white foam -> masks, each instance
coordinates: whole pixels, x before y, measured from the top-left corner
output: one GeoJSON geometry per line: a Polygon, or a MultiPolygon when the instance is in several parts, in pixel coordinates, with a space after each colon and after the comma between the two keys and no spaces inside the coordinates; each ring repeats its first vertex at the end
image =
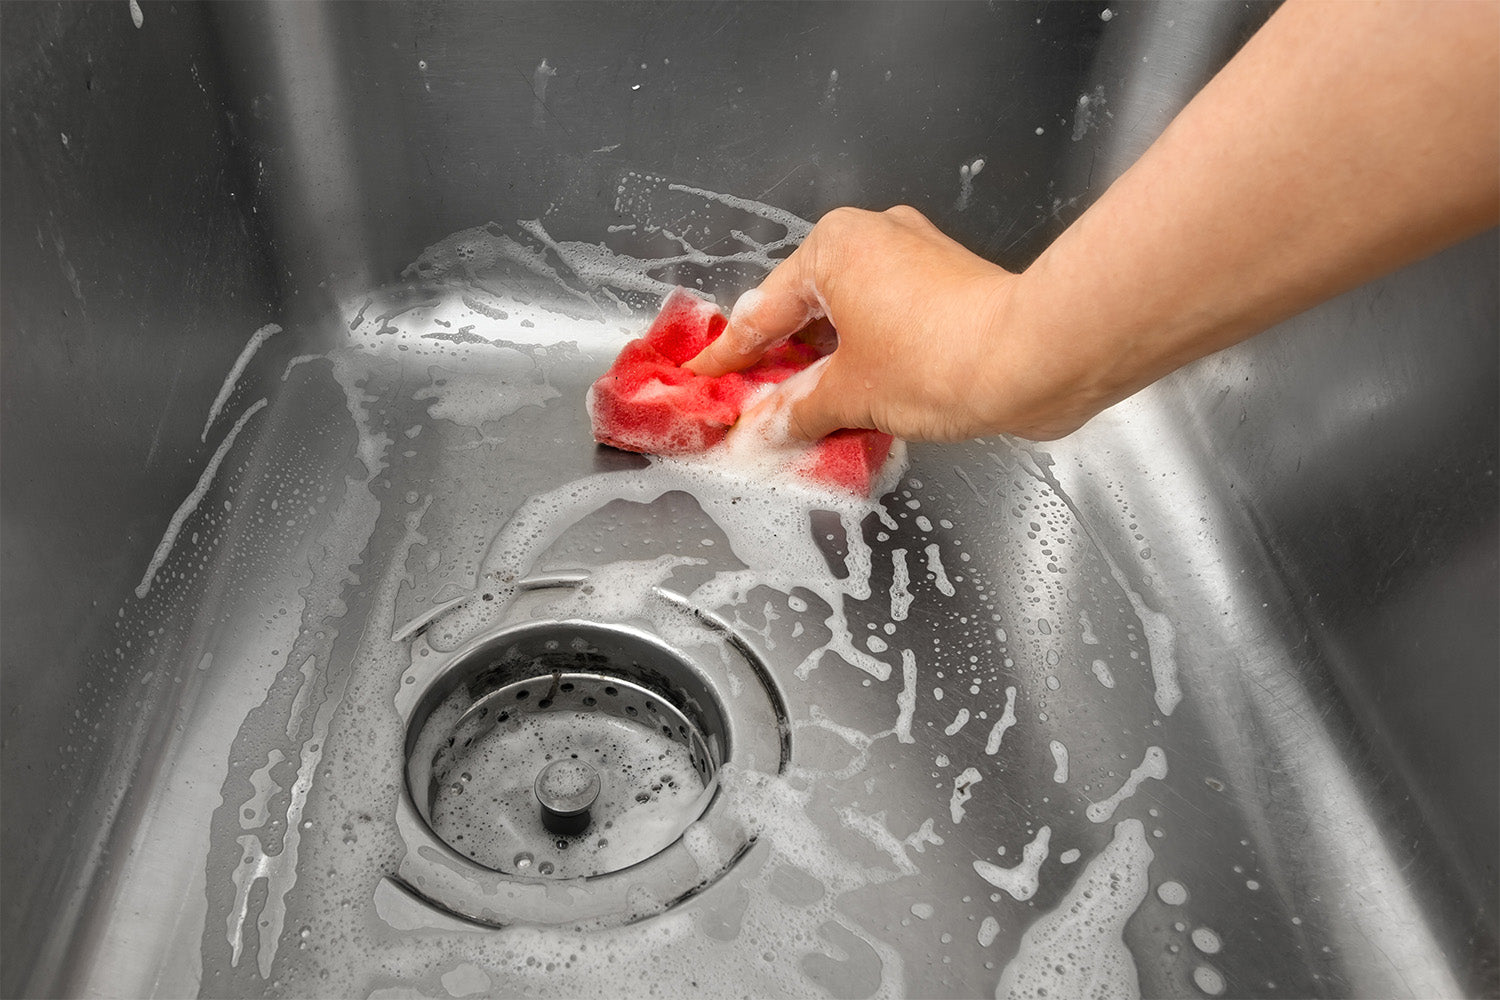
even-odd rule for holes
{"type": "Polygon", "coordinates": [[[1008,729],[1015,725],[1017,719],[1015,713],[1016,688],[1009,685],[1006,689],[1006,702],[1000,719],[996,721],[989,734],[985,749],[986,754],[993,755],[997,753],[1000,748],[1003,738],[1008,729]]]}
{"type": "Polygon", "coordinates": [[[906,558],[908,552],[904,549],[897,549],[892,552],[893,576],[890,591],[890,617],[893,622],[900,622],[906,619],[914,598],[909,589],[910,579],[909,569],[906,558]]]}
{"type": "Polygon", "coordinates": [[[1106,106],[1104,86],[1098,86],[1091,92],[1082,94],[1078,97],[1075,107],[1071,141],[1080,141],[1092,128],[1096,127],[1102,116],[1112,117],[1106,106]]]}
{"type": "Polygon", "coordinates": [[[778,250],[783,243],[795,245],[805,239],[812,229],[812,223],[783,209],[750,199],[686,185],[673,183],[667,185],[669,190],[691,194],[757,215],[782,226],[786,231],[786,239],[775,244],[778,250]]]}
{"type": "Polygon", "coordinates": [[[1157,706],[1163,715],[1170,715],[1182,698],[1175,657],[1176,637],[1175,628],[1167,616],[1149,607],[1138,592],[1129,584],[1123,572],[1104,546],[1096,545],[1096,549],[1104,560],[1113,578],[1124,594],[1141,623],[1148,650],[1155,689],[1154,695],[1157,706]]]}
{"type": "Polygon", "coordinates": [[[213,481],[222,462],[250,417],[267,405],[267,400],[263,397],[244,411],[216,450],[194,488],[185,499],[174,514],[140,582],[135,589],[136,597],[143,599],[150,590],[156,574],[168,556],[184,524],[205,496],[213,481]]]}
{"type": "Polygon", "coordinates": [[[954,779],[953,789],[950,801],[950,814],[952,822],[956,825],[962,822],[966,812],[965,805],[973,796],[972,787],[983,779],[977,769],[969,767],[954,779]]]}
{"type": "Polygon", "coordinates": [[[1112,841],[1084,870],[1057,907],[1033,924],[1023,935],[1017,955],[1003,971],[996,989],[997,998],[1076,998],[1080,1000],[1140,999],[1140,986],[1133,959],[1123,939],[1124,926],[1146,896],[1148,867],[1153,857],[1140,822],[1132,819],[1117,824],[1112,841]]]}
{"type": "Polygon", "coordinates": [[[443,987],[451,997],[460,998],[481,994],[487,994],[492,988],[491,978],[481,967],[469,962],[461,962],[451,970],[442,974],[440,980],[443,987]]]}
{"type": "Polygon", "coordinates": [[[1225,989],[1225,981],[1221,973],[1213,967],[1206,964],[1198,964],[1193,971],[1193,979],[1196,986],[1205,993],[1211,996],[1221,995],[1225,989]]]}
{"type": "Polygon", "coordinates": [[[1188,895],[1186,889],[1181,883],[1169,880],[1161,883],[1157,888],[1158,898],[1167,905],[1181,905],[1186,902],[1188,895]]]}
{"type": "MultiPolygon", "coordinates": [[[[518,220],[512,231],[497,223],[461,231],[426,249],[402,276],[458,284],[494,306],[486,312],[508,314],[517,309],[535,308],[532,303],[496,293],[493,288],[513,284],[504,277],[517,269],[542,281],[574,311],[583,310],[585,325],[595,328],[577,341],[598,344],[608,314],[629,314],[621,296],[632,293],[660,297],[685,280],[678,272],[685,266],[713,270],[736,265],[752,273],[769,273],[789,249],[803,241],[812,225],[790,212],[749,199],[666,182],[662,178],[630,172],[618,184],[614,209],[621,213],[635,213],[635,222],[610,227],[611,231],[649,232],[675,242],[682,252],[659,257],[640,258],[612,250],[604,244],[554,238],[539,219],[518,220]],[[734,248],[722,253],[696,248],[685,237],[650,217],[651,204],[665,197],[665,191],[689,195],[733,208],[782,227],[781,236],[761,242],[739,229],[731,230],[734,248]]],[[[543,86],[552,73],[545,62],[537,71],[543,86]]],[[[533,316],[533,333],[559,324],[536,322],[533,316]]],[[[544,112],[539,99],[536,113],[544,112]]]]}
{"type": "Polygon", "coordinates": [[[1095,659],[1092,664],[1092,671],[1098,682],[1104,687],[1108,689],[1114,688],[1115,682],[1113,675],[1109,668],[1108,664],[1102,659],[1095,659]]]}
{"type": "Polygon", "coordinates": [[[1055,739],[1050,741],[1049,748],[1054,760],[1054,768],[1053,781],[1060,784],[1068,781],[1069,767],[1069,759],[1067,747],[1061,742],[1055,739]]]}
{"type": "Polygon", "coordinates": [[[973,187],[973,180],[984,168],[986,161],[982,158],[976,158],[971,161],[960,165],[958,172],[960,181],[960,192],[955,207],[959,211],[965,211],[970,203],[973,187]]]}
{"type": "Polygon", "coordinates": [[[945,735],[952,737],[964,728],[971,716],[970,711],[966,708],[960,708],[953,721],[944,731],[945,735]]]}
{"type": "Polygon", "coordinates": [[[1086,815],[1092,822],[1099,823],[1109,820],[1121,802],[1133,795],[1143,781],[1148,778],[1165,779],[1168,772],[1165,754],[1159,747],[1151,746],[1146,750],[1141,764],[1133,769],[1122,786],[1112,795],[1102,801],[1090,804],[1086,810],[1086,815]]]}
{"type": "Polygon", "coordinates": [[[252,334],[231,368],[210,408],[206,422],[200,436],[200,441],[206,442],[207,434],[218,417],[231,395],[241,376],[256,352],[270,337],[283,331],[279,325],[272,323],[261,327],[252,334]]]}
{"type": "Polygon", "coordinates": [[[973,862],[974,871],[992,885],[1006,892],[1016,900],[1025,901],[1034,895],[1039,885],[1040,869],[1048,854],[1051,832],[1050,827],[1044,825],[1037,832],[1032,841],[1023,847],[1022,859],[1015,867],[1007,869],[986,861],[978,860],[973,862]]]}
{"type": "Polygon", "coordinates": [[[431,383],[411,396],[415,401],[432,400],[427,412],[431,416],[482,431],[484,423],[496,422],[527,406],[543,406],[548,400],[560,397],[561,393],[544,381],[536,381],[537,366],[534,359],[513,349],[500,347],[495,354],[503,367],[500,372],[487,368],[483,371],[434,367],[430,371],[431,383]]]}
{"type": "Polygon", "coordinates": [[[981,947],[989,947],[997,937],[1000,927],[998,921],[992,916],[986,916],[981,923],[977,936],[977,940],[981,947]]]}
{"type": "Polygon", "coordinates": [[[516,583],[532,570],[537,557],[572,524],[616,499],[647,503],[675,489],[689,493],[725,534],[733,553],[747,569],[718,574],[689,596],[695,605],[709,609],[742,602],[752,587],[763,585],[789,593],[800,588],[813,592],[827,605],[828,640],[808,653],[796,672],[805,677],[829,651],[878,680],[889,678],[891,667],[859,647],[852,636],[844,608],[845,599],[866,600],[870,597],[870,551],[862,536],[861,522],[879,509],[873,501],[828,492],[799,481],[766,482],[710,462],[656,458],[648,468],[588,477],[526,500],[494,539],[481,565],[479,577],[493,601],[474,600],[450,613],[428,637],[438,648],[450,649],[499,613],[514,596],[516,583]],[[832,512],[838,516],[847,537],[846,577],[834,575],[807,525],[814,511],[832,512]]]}
{"type": "MultiPolygon", "coordinates": [[[[1140,621],[1147,645],[1155,689],[1155,701],[1161,714],[1169,716],[1180,702],[1182,696],[1176,659],[1176,630],[1167,616],[1150,608],[1130,583],[1107,547],[1099,543],[1083,519],[1079,517],[1078,524],[1094,544],[1094,549],[1104,562],[1140,621]]],[[[1063,495],[1054,480],[1037,465],[1035,457],[1024,451],[1017,455],[1023,469],[1036,480],[1063,495]]],[[[1064,501],[1073,506],[1064,496],[1064,501]]]]}
{"type": "Polygon", "coordinates": [[[1084,644],[1091,645],[1098,645],[1100,640],[1093,630],[1093,626],[1092,621],[1087,611],[1080,611],[1079,615],[1080,635],[1080,639],[1084,644]]]}
{"type": "Polygon", "coordinates": [[[900,743],[914,743],[911,731],[916,702],[917,667],[914,653],[908,649],[902,649],[902,669],[903,687],[897,697],[898,715],[894,730],[900,743]]]}
{"type": "Polygon", "coordinates": [[[938,543],[932,543],[926,546],[927,570],[934,575],[937,588],[944,595],[948,597],[954,596],[956,592],[955,588],[948,578],[943,565],[938,543]]]}
{"type": "Polygon", "coordinates": [[[326,356],[322,354],[305,354],[296,356],[289,360],[283,371],[281,378],[282,383],[286,381],[293,370],[307,363],[322,359],[326,356]]]}

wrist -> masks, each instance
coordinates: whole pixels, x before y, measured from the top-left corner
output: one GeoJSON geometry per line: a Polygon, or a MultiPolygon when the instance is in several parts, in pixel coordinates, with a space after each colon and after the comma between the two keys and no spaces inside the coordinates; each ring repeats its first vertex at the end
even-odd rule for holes
{"type": "Polygon", "coordinates": [[[1064,436],[1131,391],[1121,389],[1121,351],[1128,350],[1129,340],[1107,326],[1108,317],[1086,296],[1068,292],[1044,256],[1022,274],[1005,275],[992,292],[988,326],[983,398],[988,405],[981,419],[991,433],[1013,433],[1032,439],[1045,440],[1064,436]]]}

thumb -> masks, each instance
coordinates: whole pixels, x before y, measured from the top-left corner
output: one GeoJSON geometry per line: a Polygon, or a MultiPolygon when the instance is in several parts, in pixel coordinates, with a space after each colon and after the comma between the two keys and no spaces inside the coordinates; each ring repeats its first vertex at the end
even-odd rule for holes
{"type": "Polygon", "coordinates": [[[873,426],[864,394],[852,392],[845,386],[842,367],[838,363],[838,352],[834,351],[783,385],[784,403],[788,410],[788,432],[792,437],[805,441],[815,441],[843,428],[869,428],[873,426]]]}
{"type": "Polygon", "coordinates": [[[758,287],[743,294],[735,304],[724,332],[683,367],[696,374],[713,377],[744,369],[755,363],[774,344],[801,330],[824,313],[816,291],[809,263],[813,256],[808,247],[810,238],[775,268],[758,287]]]}

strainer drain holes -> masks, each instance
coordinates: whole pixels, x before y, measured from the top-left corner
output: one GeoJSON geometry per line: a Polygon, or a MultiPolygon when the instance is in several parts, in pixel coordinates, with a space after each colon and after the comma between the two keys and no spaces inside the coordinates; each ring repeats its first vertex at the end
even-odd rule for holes
{"type": "Polygon", "coordinates": [[[558,583],[523,591],[512,610],[512,623],[436,658],[420,637],[414,641],[412,665],[419,687],[396,703],[406,723],[405,790],[396,820],[406,847],[395,874],[410,889],[451,911],[493,926],[520,924],[598,926],[638,920],[674,905],[716,881],[747,852],[754,838],[720,788],[726,763],[745,773],[782,773],[791,756],[786,710],[763,662],[725,623],[697,612],[676,618],[671,642],[635,624],[609,624],[549,618],[558,583]]]}
{"type": "Polygon", "coordinates": [[[575,634],[517,641],[496,661],[460,665],[469,676],[414,724],[406,776],[419,812],[434,833],[457,852],[492,871],[557,879],[597,876],[636,865],[673,844],[713,798],[715,776],[729,749],[723,709],[689,663],[671,657],[662,647],[627,633],[606,632],[608,643],[575,634]],[[590,832],[611,829],[609,839],[590,832]]]}

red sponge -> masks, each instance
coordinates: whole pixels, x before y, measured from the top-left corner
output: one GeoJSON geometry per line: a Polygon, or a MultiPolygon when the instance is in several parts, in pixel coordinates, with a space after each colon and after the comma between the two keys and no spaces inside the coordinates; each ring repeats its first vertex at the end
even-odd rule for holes
{"type": "MultiPolygon", "coordinates": [[[[757,364],[744,371],[710,379],[680,368],[723,332],[728,320],[714,307],[677,288],[670,292],[645,337],[627,343],[609,370],[593,386],[588,396],[595,440],[629,451],[676,455],[703,451],[721,442],[757,387],[783,381],[822,356],[812,345],[791,341],[770,350],[757,364]]],[[[799,474],[819,482],[866,496],[893,443],[891,436],[868,430],[841,430],[817,443],[809,460],[800,464],[799,474]]]]}

